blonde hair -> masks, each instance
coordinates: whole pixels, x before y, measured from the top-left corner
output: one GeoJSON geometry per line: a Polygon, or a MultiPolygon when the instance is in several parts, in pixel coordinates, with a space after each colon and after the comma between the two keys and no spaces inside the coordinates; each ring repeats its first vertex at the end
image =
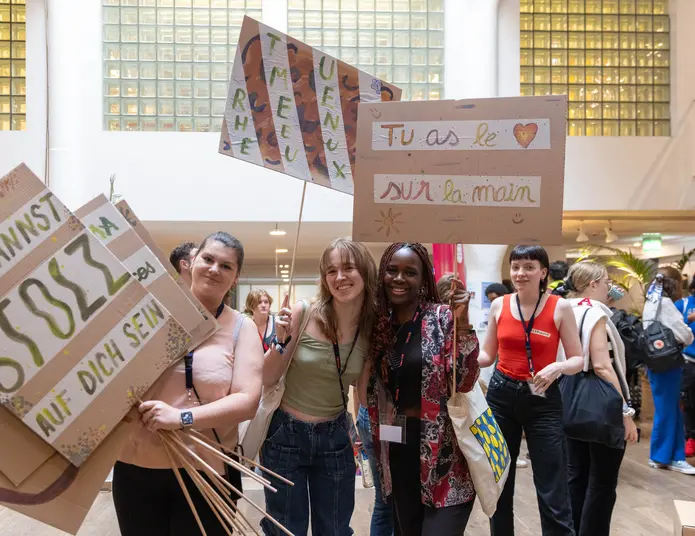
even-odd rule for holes
{"type": "Polygon", "coordinates": [[[569,292],[568,297],[573,298],[579,297],[588,287],[593,281],[597,281],[608,275],[606,267],[598,263],[591,261],[581,261],[571,266],[567,275],[567,279],[572,289],[569,292]]]}
{"type": "Polygon", "coordinates": [[[373,256],[364,244],[345,238],[339,238],[332,241],[324,251],[320,260],[320,278],[319,291],[313,302],[312,313],[324,334],[329,340],[338,341],[336,313],[333,307],[333,297],[326,279],[327,272],[331,265],[330,256],[334,250],[339,250],[342,264],[353,264],[364,281],[364,296],[359,327],[361,336],[369,338],[376,318],[375,306],[377,270],[373,256]]]}
{"type": "Polygon", "coordinates": [[[268,300],[270,305],[272,306],[273,300],[266,290],[258,288],[259,289],[252,289],[247,296],[245,304],[244,313],[250,316],[253,316],[254,311],[258,306],[261,300],[265,296],[268,300]]]}

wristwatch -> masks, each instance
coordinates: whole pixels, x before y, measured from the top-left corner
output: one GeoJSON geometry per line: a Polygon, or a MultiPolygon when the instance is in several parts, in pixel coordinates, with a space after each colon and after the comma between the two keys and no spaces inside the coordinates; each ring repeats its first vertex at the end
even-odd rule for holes
{"type": "Polygon", "coordinates": [[[635,409],[629,406],[625,403],[623,403],[623,416],[626,417],[632,417],[636,414],[635,409]]]}
{"type": "Polygon", "coordinates": [[[180,418],[181,425],[181,429],[187,429],[192,427],[194,420],[192,412],[187,410],[183,410],[185,411],[181,411],[180,418]]]}

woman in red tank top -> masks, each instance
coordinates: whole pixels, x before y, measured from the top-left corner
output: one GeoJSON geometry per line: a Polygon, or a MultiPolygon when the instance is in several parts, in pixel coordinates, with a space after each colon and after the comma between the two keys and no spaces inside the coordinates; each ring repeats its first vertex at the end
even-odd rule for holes
{"type": "MultiPolygon", "coordinates": [[[[512,460],[518,457],[523,432],[525,433],[532,462],[543,536],[575,536],[568,487],[566,454],[561,395],[556,381],[561,374],[576,374],[583,368],[583,360],[577,327],[571,306],[563,298],[546,293],[549,261],[546,251],[541,246],[516,246],[510,254],[510,275],[517,293],[498,298],[491,306],[487,336],[479,357],[480,367],[489,367],[498,359],[497,367],[489,383],[487,400],[505,438],[512,460]],[[562,342],[568,360],[557,362],[558,346],[562,342]]],[[[514,536],[513,499],[516,467],[512,465],[495,513],[491,520],[491,536],[514,536]]]]}

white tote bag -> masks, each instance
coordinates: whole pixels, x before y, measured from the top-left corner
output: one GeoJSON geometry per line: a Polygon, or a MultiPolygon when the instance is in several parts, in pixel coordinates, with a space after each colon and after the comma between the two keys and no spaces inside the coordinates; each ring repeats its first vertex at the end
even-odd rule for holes
{"type": "Polygon", "coordinates": [[[255,417],[251,420],[240,423],[238,427],[238,451],[244,456],[253,460],[256,458],[267,435],[271,420],[274,413],[280,405],[285,391],[285,378],[293,357],[298,347],[299,339],[304,331],[310,317],[308,303],[303,300],[300,322],[300,327],[292,353],[287,360],[285,371],[280,379],[275,385],[263,388],[260,402],[255,417]]]}
{"type": "MultiPolygon", "coordinates": [[[[459,446],[467,462],[478,499],[485,514],[490,518],[495,513],[498,501],[509,473],[511,458],[506,442],[486,400],[479,382],[478,381],[472,391],[465,393],[456,393],[456,357],[457,353],[456,342],[454,342],[452,355],[453,363],[453,383],[452,394],[447,403],[448,410],[459,446]]],[[[453,327],[456,334],[456,320],[453,327]]]]}

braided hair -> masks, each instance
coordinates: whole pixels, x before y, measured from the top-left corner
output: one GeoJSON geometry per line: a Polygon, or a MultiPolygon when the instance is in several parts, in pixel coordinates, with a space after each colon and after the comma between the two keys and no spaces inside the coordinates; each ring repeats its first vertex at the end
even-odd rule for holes
{"type": "Polygon", "coordinates": [[[426,248],[421,243],[410,243],[398,242],[390,245],[384,253],[381,259],[378,272],[376,296],[376,322],[372,334],[372,349],[369,359],[375,372],[381,370],[382,378],[387,378],[387,359],[384,359],[393,348],[391,317],[392,313],[392,307],[388,300],[384,286],[384,278],[386,270],[394,254],[401,249],[409,249],[415,253],[421,261],[422,267],[423,286],[420,290],[419,297],[421,304],[430,303],[440,303],[433,266],[426,248]]]}

